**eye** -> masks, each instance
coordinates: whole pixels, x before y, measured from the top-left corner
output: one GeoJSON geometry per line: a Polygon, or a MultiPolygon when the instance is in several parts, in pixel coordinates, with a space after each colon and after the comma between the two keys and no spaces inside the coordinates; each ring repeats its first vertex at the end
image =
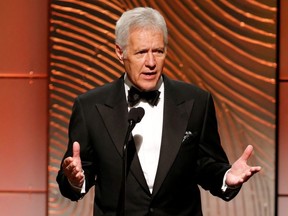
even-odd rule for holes
{"type": "Polygon", "coordinates": [[[147,50],[141,50],[137,52],[136,53],[136,54],[141,55],[148,53],[147,52],[147,50]]]}
{"type": "Polygon", "coordinates": [[[154,52],[153,53],[157,55],[158,56],[162,56],[164,53],[164,49],[157,49],[152,51],[154,52]]]}

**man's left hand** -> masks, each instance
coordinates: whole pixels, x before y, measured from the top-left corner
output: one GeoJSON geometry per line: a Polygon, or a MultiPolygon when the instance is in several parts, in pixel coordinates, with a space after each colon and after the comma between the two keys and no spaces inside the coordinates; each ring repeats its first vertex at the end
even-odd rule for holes
{"type": "Polygon", "coordinates": [[[249,166],[247,163],[248,159],[249,159],[253,152],[253,147],[252,145],[248,145],[247,147],[240,158],[235,162],[233,164],[231,168],[227,174],[226,181],[227,186],[230,187],[236,187],[240,186],[245,182],[249,180],[253,175],[261,170],[261,167],[259,166],[249,166]]]}

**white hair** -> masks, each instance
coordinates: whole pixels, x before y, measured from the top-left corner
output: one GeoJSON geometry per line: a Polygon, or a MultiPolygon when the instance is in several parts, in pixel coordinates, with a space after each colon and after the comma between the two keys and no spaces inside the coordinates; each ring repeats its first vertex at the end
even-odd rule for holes
{"type": "Polygon", "coordinates": [[[163,34],[165,47],[168,45],[168,32],[165,20],[163,16],[156,10],[149,7],[137,7],[135,8],[127,11],[122,14],[122,15],[116,23],[115,34],[116,38],[115,42],[122,50],[125,54],[125,52],[128,42],[129,36],[131,32],[131,30],[134,30],[139,28],[144,29],[152,29],[158,31],[162,31],[163,34]]]}

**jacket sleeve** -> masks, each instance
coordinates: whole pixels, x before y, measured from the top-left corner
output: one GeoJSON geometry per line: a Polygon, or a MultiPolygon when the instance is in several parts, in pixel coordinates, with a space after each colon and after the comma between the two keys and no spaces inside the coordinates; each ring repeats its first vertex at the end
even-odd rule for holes
{"type": "Polygon", "coordinates": [[[203,188],[210,191],[214,196],[218,196],[226,201],[230,200],[236,196],[240,189],[232,191],[228,190],[224,193],[221,189],[223,183],[223,179],[226,172],[231,166],[225,153],[221,145],[220,136],[219,136],[215,109],[213,101],[211,94],[208,94],[204,117],[203,127],[202,128],[199,143],[199,148],[197,164],[197,176],[198,184],[203,188]]]}
{"type": "Polygon", "coordinates": [[[86,185],[85,189],[87,193],[91,187],[95,184],[95,170],[93,158],[93,149],[89,140],[89,136],[87,128],[83,109],[80,102],[80,98],[77,98],[73,106],[72,113],[70,120],[69,127],[69,139],[67,149],[65,154],[62,160],[58,174],[56,179],[59,186],[60,191],[63,196],[72,200],[72,201],[76,201],[83,197],[85,194],[82,194],[73,190],[71,186],[63,172],[62,167],[63,160],[67,157],[72,156],[73,152],[72,145],[73,147],[73,142],[78,141],[80,145],[80,154],[82,165],[82,169],[84,170],[86,185]]]}

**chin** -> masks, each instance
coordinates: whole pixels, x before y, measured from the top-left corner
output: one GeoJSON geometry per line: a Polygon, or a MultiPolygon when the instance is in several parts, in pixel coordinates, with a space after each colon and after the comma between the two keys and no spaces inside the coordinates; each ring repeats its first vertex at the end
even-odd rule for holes
{"type": "Polygon", "coordinates": [[[156,86],[157,85],[152,85],[154,86],[143,86],[142,90],[144,91],[148,91],[155,90],[156,86]]]}
{"type": "Polygon", "coordinates": [[[138,88],[142,90],[143,91],[148,91],[155,90],[156,86],[157,88],[158,80],[160,79],[156,78],[158,79],[142,79],[141,82],[138,82],[138,88]]]}

